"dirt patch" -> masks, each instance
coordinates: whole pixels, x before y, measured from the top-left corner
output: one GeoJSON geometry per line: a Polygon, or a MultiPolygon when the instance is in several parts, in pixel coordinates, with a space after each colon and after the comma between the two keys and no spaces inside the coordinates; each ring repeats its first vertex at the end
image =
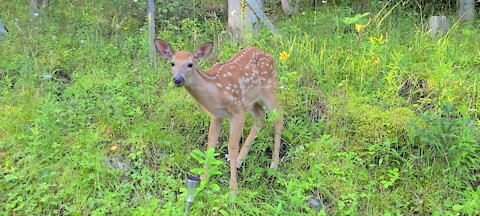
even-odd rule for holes
{"type": "Polygon", "coordinates": [[[319,99],[314,100],[310,107],[312,108],[308,110],[307,111],[307,117],[311,120],[315,122],[325,122],[329,121],[330,118],[327,113],[328,108],[327,105],[326,101],[322,98],[317,98],[319,99]]]}
{"type": "Polygon", "coordinates": [[[420,111],[426,110],[435,106],[429,99],[435,97],[435,93],[431,92],[427,81],[423,79],[419,78],[409,78],[404,81],[401,88],[398,92],[398,95],[405,98],[409,104],[416,105],[420,111]]]}

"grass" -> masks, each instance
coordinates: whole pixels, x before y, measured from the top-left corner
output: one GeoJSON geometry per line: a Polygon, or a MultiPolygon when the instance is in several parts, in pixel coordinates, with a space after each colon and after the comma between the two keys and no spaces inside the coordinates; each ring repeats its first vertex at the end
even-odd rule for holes
{"type": "MultiPolygon", "coordinates": [[[[284,35],[278,38],[264,31],[247,42],[268,51],[277,59],[280,96],[286,119],[281,154],[281,164],[278,171],[269,170],[273,137],[272,123],[260,132],[239,175],[240,194],[236,201],[230,198],[228,188],[228,165],[224,158],[228,133],[226,123],[221,134],[216,165],[224,174],[212,176],[210,183],[221,187],[206,187],[200,192],[192,208],[192,215],[354,215],[403,214],[472,215],[480,213],[479,162],[480,52],[474,47],[480,47],[478,22],[457,24],[444,36],[434,40],[417,24],[419,16],[396,7],[388,16],[373,10],[370,16],[357,22],[364,26],[358,33],[353,25],[345,25],[341,19],[355,16],[343,8],[324,6],[318,11],[309,11],[275,22],[284,35]],[[318,212],[308,204],[314,199],[322,204],[322,210],[318,212]]],[[[157,70],[153,70],[148,59],[148,44],[146,27],[133,9],[143,10],[143,3],[100,3],[92,1],[59,1],[53,3],[49,11],[36,18],[28,18],[27,3],[0,3],[0,16],[9,30],[8,36],[0,41],[0,139],[0,213],[6,215],[45,215],[49,214],[90,215],[181,215],[185,206],[185,178],[191,170],[203,166],[190,155],[196,149],[205,150],[209,121],[185,90],[172,87],[168,64],[161,62],[157,70]]],[[[212,58],[201,64],[205,69],[215,61],[225,61],[242,47],[222,32],[224,23],[215,19],[207,24],[190,17],[179,21],[166,19],[159,21],[158,37],[169,40],[176,49],[193,49],[202,41],[215,40],[215,51],[212,58]]],[[[248,132],[251,122],[250,118],[244,133],[248,132]]]]}

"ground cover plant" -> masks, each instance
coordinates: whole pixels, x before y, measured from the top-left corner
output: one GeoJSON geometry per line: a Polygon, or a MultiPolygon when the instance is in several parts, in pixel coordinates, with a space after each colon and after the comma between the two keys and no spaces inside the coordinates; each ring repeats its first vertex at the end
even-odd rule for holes
{"type": "MultiPolygon", "coordinates": [[[[210,178],[202,186],[191,209],[192,215],[442,215],[480,215],[480,117],[480,30],[478,21],[459,22],[452,16],[453,24],[447,34],[434,38],[423,28],[424,17],[433,11],[418,11],[413,4],[374,4],[360,10],[343,1],[322,4],[315,10],[305,7],[304,11],[287,17],[279,15],[274,4],[265,9],[283,35],[277,36],[265,29],[242,44],[228,36],[225,24],[225,3],[213,0],[189,4],[178,1],[157,1],[157,36],[168,40],[174,48],[190,50],[205,41],[214,41],[214,54],[201,65],[205,70],[216,61],[225,61],[248,44],[259,47],[273,55],[277,61],[280,98],[285,115],[280,166],[278,170],[270,170],[274,113],[269,113],[266,127],[260,131],[239,174],[239,197],[233,200],[228,191],[229,165],[225,158],[228,133],[226,122],[216,152],[206,151],[209,119],[185,90],[173,86],[168,62],[159,61],[158,69],[152,68],[148,55],[148,33],[145,21],[145,3],[141,1],[52,1],[48,11],[41,8],[39,17],[29,16],[28,2],[0,0],[0,17],[9,32],[0,42],[0,214],[8,215],[182,215],[185,207],[185,179],[188,174],[201,172],[205,162],[211,167],[210,178]]],[[[252,123],[248,117],[244,137],[252,123]]]]}

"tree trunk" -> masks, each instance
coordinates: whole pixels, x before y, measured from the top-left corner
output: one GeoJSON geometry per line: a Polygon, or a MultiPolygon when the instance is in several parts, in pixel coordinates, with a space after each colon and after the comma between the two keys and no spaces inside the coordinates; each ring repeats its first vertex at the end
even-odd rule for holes
{"type": "Polygon", "coordinates": [[[229,0],[228,3],[228,29],[230,33],[233,37],[238,39],[242,38],[242,33],[241,28],[242,30],[241,13],[241,5],[240,1],[236,0],[229,0]]]}
{"type": "Polygon", "coordinates": [[[254,13],[259,20],[270,30],[274,33],[277,34],[279,34],[279,32],[272,23],[265,15],[263,12],[263,2],[257,2],[257,0],[246,0],[246,1],[248,5],[254,13]]]}
{"type": "Polygon", "coordinates": [[[459,10],[458,12],[459,20],[473,20],[475,16],[475,4],[474,0],[459,0],[459,10]]]}
{"type": "Polygon", "coordinates": [[[149,52],[150,58],[152,62],[153,68],[156,69],[157,67],[156,50],[154,41],[155,35],[155,15],[154,10],[155,12],[154,1],[152,0],[147,0],[147,18],[149,34],[149,41],[150,47],[149,52]]]}
{"type": "MultiPolygon", "coordinates": [[[[248,34],[254,34],[258,29],[258,21],[257,17],[251,8],[246,5],[242,5],[240,1],[236,0],[228,0],[228,28],[231,35],[235,38],[243,42],[248,34]]],[[[263,8],[263,0],[253,0],[256,2],[260,9],[263,8]]]]}
{"type": "Polygon", "coordinates": [[[300,11],[300,3],[301,1],[300,0],[296,0],[296,5],[295,3],[294,11],[296,12],[300,11]]]}
{"type": "Polygon", "coordinates": [[[40,15],[39,10],[37,6],[36,0],[29,0],[29,6],[30,16],[33,17],[38,17],[40,15]]]}
{"type": "Polygon", "coordinates": [[[43,2],[42,3],[45,10],[48,10],[48,0],[43,0],[43,2]]]}
{"type": "Polygon", "coordinates": [[[294,12],[294,9],[290,6],[289,1],[290,0],[281,0],[281,4],[282,10],[283,10],[285,14],[290,15],[294,12]]]}

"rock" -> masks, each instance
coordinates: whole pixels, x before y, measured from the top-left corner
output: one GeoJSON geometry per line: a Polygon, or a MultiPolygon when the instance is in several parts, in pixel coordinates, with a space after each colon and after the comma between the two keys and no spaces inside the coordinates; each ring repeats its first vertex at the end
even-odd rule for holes
{"type": "Polygon", "coordinates": [[[320,211],[324,206],[322,202],[318,200],[314,197],[313,196],[308,200],[308,204],[317,211],[320,211]]]}
{"type": "Polygon", "coordinates": [[[451,24],[450,20],[449,20],[444,16],[433,16],[429,18],[429,25],[428,27],[431,35],[435,37],[442,35],[448,32],[449,29],[451,24]]]}
{"type": "Polygon", "coordinates": [[[2,22],[0,18],[0,38],[1,38],[7,34],[7,31],[2,22]]]}
{"type": "Polygon", "coordinates": [[[473,0],[459,0],[458,3],[458,16],[459,20],[473,20],[475,17],[475,1],[473,0]]]}

